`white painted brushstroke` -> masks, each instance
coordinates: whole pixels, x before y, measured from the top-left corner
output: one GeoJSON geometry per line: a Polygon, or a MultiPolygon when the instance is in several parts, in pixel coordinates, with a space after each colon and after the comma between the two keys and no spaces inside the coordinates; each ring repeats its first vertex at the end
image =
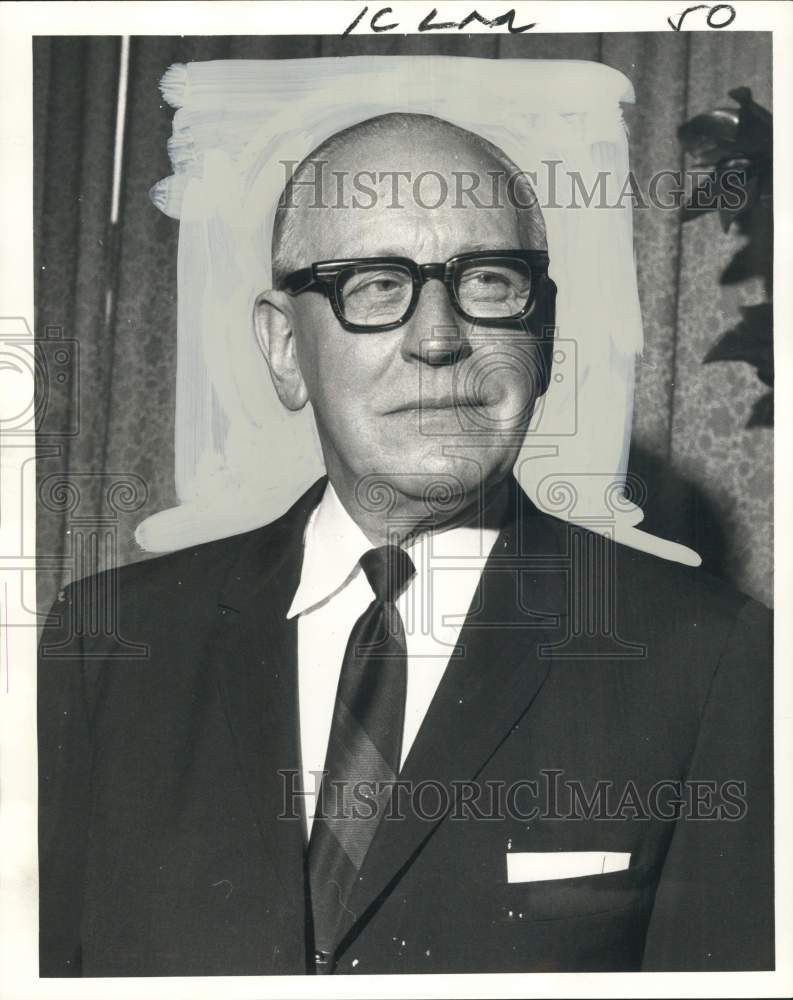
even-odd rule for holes
{"type": "Polygon", "coordinates": [[[570,198],[568,175],[577,171],[589,189],[602,170],[614,201],[628,180],[628,144],[619,104],[634,101],[632,84],[615,69],[584,61],[502,60],[431,56],[359,57],[293,60],[229,60],[171,66],[161,82],[162,94],[177,109],[169,148],[174,174],[151,189],[153,203],[179,221],[175,482],[180,505],[146,519],[137,529],[137,542],[149,551],[164,551],[243,531],[277,518],[324,469],[311,409],[292,414],[280,406],[253,334],[251,317],[255,296],[270,285],[270,243],[275,206],[286,179],[282,161],[299,161],[332,133],[375,115],[397,110],[433,114],[484,136],[531,174],[545,216],[552,278],[558,285],[557,324],[565,358],[538,409],[514,469],[521,484],[541,510],[612,536],[632,547],[695,566],[701,561],[695,551],[638,530],[642,508],[623,495],[632,418],[635,361],[643,343],[633,252],[631,198],[610,209],[548,207],[554,181],[560,207],[570,198]],[[543,164],[560,161],[554,173],[543,164]]]}

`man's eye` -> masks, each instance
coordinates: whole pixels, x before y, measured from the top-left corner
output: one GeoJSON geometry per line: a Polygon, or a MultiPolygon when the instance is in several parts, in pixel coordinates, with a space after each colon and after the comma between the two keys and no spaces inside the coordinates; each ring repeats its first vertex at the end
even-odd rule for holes
{"type": "Polygon", "coordinates": [[[476,274],[470,275],[466,280],[473,283],[478,283],[484,285],[502,284],[502,285],[507,283],[503,275],[492,272],[480,272],[476,274]]]}
{"type": "Polygon", "coordinates": [[[347,299],[352,295],[365,294],[371,297],[382,297],[401,292],[406,287],[406,278],[399,275],[382,274],[363,275],[358,278],[354,278],[345,284],[342,292],[347,299]]]}
{"type": "Polygon", "coordinates": [[[479,270],[467,272],[463,277],[460,283],[460,290],[470,295],[486,295],[490,296],[503,295],[513,295],[525,290],[526,283],[524,278],[519,274],[498,270],[479,270]]]}
{"type": "Polygon", "coordinates": [[[362,287],[370,288],[373,292],[389,292],[397,289],[401,284],[392,278],[381,278],[366,284],[362,287]]]}

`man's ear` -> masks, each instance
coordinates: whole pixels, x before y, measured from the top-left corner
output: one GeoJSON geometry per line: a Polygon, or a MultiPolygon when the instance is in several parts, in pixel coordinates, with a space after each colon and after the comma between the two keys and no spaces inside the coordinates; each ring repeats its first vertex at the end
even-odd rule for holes
{"type": "Polygon", "coordinates": [[[282,404],[290,410],[300,410],[308,402],[308,393],[298,362],[294,333],[295,317],[292,301],[285,292],[270,290],[262,293],[256,299],[253,312],[254,328],[258,344],[267,362],[276,391],[282,404]]]}

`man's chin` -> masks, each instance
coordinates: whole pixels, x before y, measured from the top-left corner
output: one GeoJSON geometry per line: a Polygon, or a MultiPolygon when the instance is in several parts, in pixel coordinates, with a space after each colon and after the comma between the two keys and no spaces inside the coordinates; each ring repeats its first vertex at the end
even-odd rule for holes
{"type": "Polygon", "coordinates": [[[454,505],[456,499],[461,500],[478,492],[483,482],[491,483],[505,476],[511,466],[506,462],[504,470],[495,467],[491,459],[486,465],[482,463],[483,454],[425,455],[416,456],[415,463],[406,462],[403,455],[397,471],[378,477],[384,485],[405,497],[437,503],[454,505]]]}

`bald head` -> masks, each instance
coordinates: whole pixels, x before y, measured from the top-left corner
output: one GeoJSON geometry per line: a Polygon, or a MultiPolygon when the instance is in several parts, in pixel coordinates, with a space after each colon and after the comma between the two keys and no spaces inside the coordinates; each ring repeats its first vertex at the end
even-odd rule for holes
{"type": "Polygon", "coordinates": [[[435,116],[407,113],[391,113],[368,119],[334,134],[317,147],[298,165],[283,192],[275,217],[272,244],[274,287],[279,287],[287,274],[316,260],[341,256],[336,244],[339,232],[360,237],[344,243],[356,249],[356,257],[386,252],[369,241],[373,210],[385,209],[394,236],[414,230],[421,217],[431,213],[434,226],[442,227],[450,209],[500,214],[498,221],[505,232],[505,245],[541,250],[546,247],[545,225],[533,190],[527,178],[501,149],[478,135],[435,116]],[[333,232],[333,245],[321,238],[333,232]],[[506,240],[507,227],[517,235],[506,240]]]}

